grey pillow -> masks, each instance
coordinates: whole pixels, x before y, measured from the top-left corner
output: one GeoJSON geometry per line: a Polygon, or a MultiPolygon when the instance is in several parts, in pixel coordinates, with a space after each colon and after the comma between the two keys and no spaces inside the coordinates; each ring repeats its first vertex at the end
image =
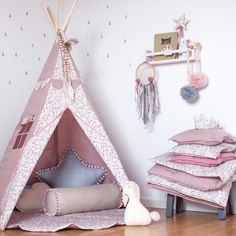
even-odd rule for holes
{"type": "Polygon", "coordinates": [[[96,184],[100,182],[104,179],[106,174],[106,170],[102,167],[94,166],[85,164],[78,156],[77,154],[69,150],[64,157],[58,165],[58,166],[47,169],[41,170],[36,173],[36,177],[41,181],[45,182],[53,188],[69,188],[96,184]]]}

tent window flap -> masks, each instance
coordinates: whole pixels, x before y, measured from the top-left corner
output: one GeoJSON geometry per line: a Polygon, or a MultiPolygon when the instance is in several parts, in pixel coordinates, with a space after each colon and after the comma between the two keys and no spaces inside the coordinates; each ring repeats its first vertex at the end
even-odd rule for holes
{"type": "Polygon", "coordinates": [[[23,146],[31,127],[33,123],[34,122],[30,122],[24,125],[22,125],[22,127],[16,138],[16,140],[13,146],[13,149],[18,149],[22,147],[23,146]]]}

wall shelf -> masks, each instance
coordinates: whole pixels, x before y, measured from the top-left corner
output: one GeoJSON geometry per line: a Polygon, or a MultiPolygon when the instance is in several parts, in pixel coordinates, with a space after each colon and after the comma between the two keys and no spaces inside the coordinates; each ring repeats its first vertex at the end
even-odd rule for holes
{"type": "MultiPolygon", "coordinates": [[[[158,52],[154,52],[150,50],[146,50],[145,52],[146,60],[147,62],[153,65],[160,65],[171,64],[182,63],[186,63],[187,61],[187,48],[183,49],[181,49],[175,50],[168,49],[158,52]],[[168,59],[158,60],[154,60],[154,56],[162,55],[166,55],[165,56],[176,54],[174,53],[178,53],[180,57],[175,59],[168,59]]],[[[189,49],[189,62],[199,61],[200,56],[198,52],[197,54],[197,51],[193,49],[189,49]]]]}

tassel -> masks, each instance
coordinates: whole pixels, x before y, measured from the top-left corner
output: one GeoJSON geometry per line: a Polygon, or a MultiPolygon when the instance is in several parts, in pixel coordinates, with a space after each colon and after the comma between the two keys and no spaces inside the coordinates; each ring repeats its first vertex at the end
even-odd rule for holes
{"type": "Polygon", "coordinates": [[[147,107],[146,114],[146,128],[148,128],[150,123],[150,91],[149,84],[147,84],[146,87],[146,109],[147,107]]]}
{"type": "Polygon", "coordinates": [[[157,92],[156,83],[153,81],[146,85],[141,84],[136,84],[135,91],[135,97],[138,115],[142,119],[145,128],[149,128],[152,127],[159,111],[159,106],[157,92]]]}
{"type": "Polygon", "coordinates": [[[74,101],[75,93],[74,95],[74,90],[72,86],[71,81],[64,81],[64,92],[67,98],[69,98],[69,99],[74,101]]]}
{"type": "Polygon", "coordinates": [[[72,88],[71,80],[69,84],[68,82],[67,88],[67,92],[68,96],[71,100],[74,100],[74,95],[75,97],[73,86],[72,88]]]}
{"type": "Polygon", "coordinates": [[[144,95],[143,104],[143,117],[142,115],[143,119],[144,125],[146,125],[146,85],[144,85],[144,93],[143,97],[144,95]]]}
{"type": "Polygon", "coordinates": [[[142,84],[136,84],[135,91],[136,98],[135,96],[135,98],[137,106],[137,111],[140,119],[142,117],[142,113],[143,111],[142,107],[143,95],[143,89],[144,91],[142,84]]]}

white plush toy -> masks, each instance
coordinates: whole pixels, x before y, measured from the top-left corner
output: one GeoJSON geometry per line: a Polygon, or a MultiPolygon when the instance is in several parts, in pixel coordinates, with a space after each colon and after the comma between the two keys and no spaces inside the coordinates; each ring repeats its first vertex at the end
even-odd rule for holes
{"type": "Polygon", "coordinates": [[[140,192],[139,187],[135,182],[131,181],[129,181],[129,182],[123,189],[123,195],[124,204],[128,203],[125,210],[124,220],[126,225],[149,225],[153,219],[155,221],[160,221],[160,216],[158,212],[154,211],[153,212],[149,212],[143,205],[140,201],[140,192]]]}

